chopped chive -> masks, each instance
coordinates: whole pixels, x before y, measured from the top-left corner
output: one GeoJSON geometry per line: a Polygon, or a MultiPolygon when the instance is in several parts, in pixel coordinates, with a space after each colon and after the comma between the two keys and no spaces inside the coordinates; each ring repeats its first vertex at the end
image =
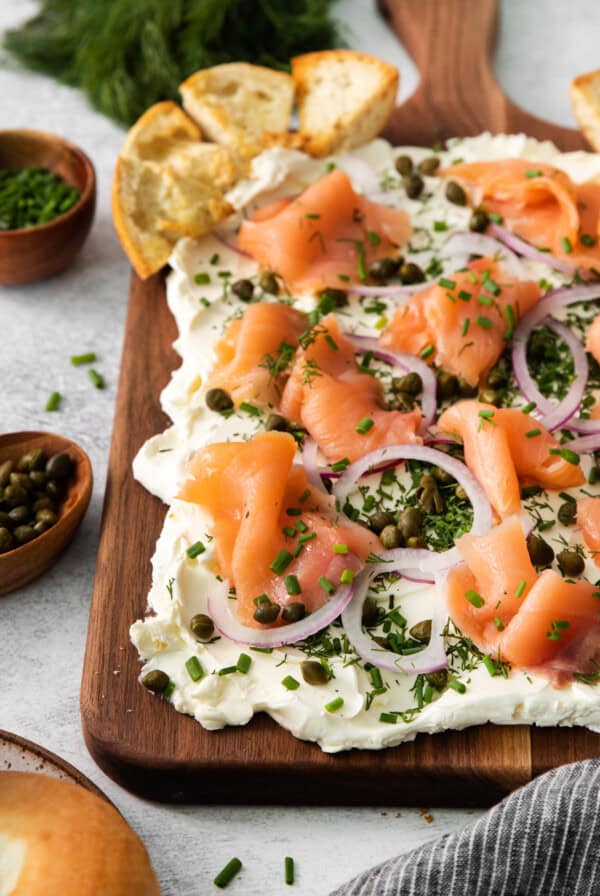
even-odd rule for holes
{"type": "Polygon", "coordinates": [[[495,411],[490,409],[483,409],[478,411],[478,416],[488,421],[490,421],[494,417],[495,411]]]}
{"type": "Polygon", "coordinates": [[[448,224],[444,221],[434,221],[433,228],[434,232],[444,232],[448,230],[448,224]]]}
{"type": "Polygon", "coordinates": [[[450,292],[446,292],[446,298],[452,302],[454,304],[456,304],[456,299],[454,295],[450,292]]]}
{"type": "Polygon", "coordinates": [[[340,576],[340,584],[351,584],[354,580],[356,575],[354,571],[349,569],[344,569],[340,576]]]}
{"type": "Polygon", "coordinates": [[[334,594],[336,590],[336,586],[325,576],[321,576],[318,578],[318,582],[322,589],[330,596],[334,594]]]}
{"type": "Polygon", "coordinates": [[[590,248],[595,246],[597,242],[596,238],[589,234],[580,234],[580,242],[586,247],[590,248]]]}
{"type": "Polygon", "coordinates": [[[208,299],[204,297],[203,297],[199,299],[200,304],[204,305],[202,306],[206,308],[207,308],[211,305],[208,299]]]}
{"type": "Polygon", "coordinates": [[[290,507],[286,509],[286,515],[294,517],[296,516],[300,516],[302,512],[301,508],[297,507],[290,507]]]}
{"type": "Polygon", "coordinates": [[[310,489],[307,488],[299,497],[298,499],[299,503],[304,503],[310,496],[310,489]]]}
{"type": "Polygon", "coordinates": [[[558,641],[556,640],[561,640],[562,636],[560,632],[558,631],[551,630],[546,633],[546,635],[548,639],[558,641]]]}
{"type": "Polygon", "coordinates": [[[218,671],[218,675],[221,676],[229,675],[238,671],[236,664],[231,666],[224,667],[218,671]]]}
{"type": "Polygon", "coordinates": [[[293,553],[293,558],[297,558],[300,554],[303,549],[304,545],[303,540],[301,539],[305,539],[305,536],[301,536],[301,537],[298,544],[295,549],[293,553]]]}
{"type": "Polygon", "coordinates": [[[197,541],[189,547],[186,551],[187,556],[191,559],[194,559],[201,554],[205,552],[206,549],[204,544],[200,541],[197,541]]]}
{"type": "Polygon", "coordinates": [[[498,224],[502,224],[504,220],[502,215],[493,212],[489,212],[488,215],[491,221],[498,224]]]}
{"type": "Polygon", "coordinates": [[[334,543],[333,548],[333,553],[343,555],[348,555],[349,551],[348,545],[344,543],[334,543]]]}
{"type": "Polygon", "coordinates": [[[292,857],[286,856],[284,860],[284,877],[286,885],[294,885],[294,860],[292,857]]]}
{"type": "Polygon", "coordinates": [[[484,606],[485,602],[482,596],[478,592],[473,589],[468,589],[465,593],[465,599],[471,603],[475,608],[480,608],[484,606]]]}
{"type": "Polygon", "coordinates": [[[532,401],[525,405],[521,408],[521,412],[525,414],[528,414],[536,408],[536,402],[532,401]]]}
{"type": "Polygon", "coordinates": [[[371,682],[374,688],[377,689],[383,688],[383,681],[380,669],[377,667],[373,667],[369,672],[371,682]]]}
{"type": "Polygon", "coordinates": [[[325,340],[334,351],[338,351],[339,349],[338,345],[328,332],[325,336],[325,340]]]}
{"type": "Polygon", "coordinates": [[[355,430],[358,433],[362,435],[366,434],[373,428],[374,422],[371,418],[365,417],[356,425],[355,430]]]}
{"type": "Polygon", "coordinates": [[[291,574],[286,576],[284,581],[287,592],[290,595],[297,595],[301,594],[301,587],[298,579],[295,575],[291,574]]]}
{"type": "Polygon", "coordinates": [[[166,686],[161,693],[161,697],[168,700],[174,692],[176,686],[173,681],[169,681],[169,682],[166,686]]]}
{"type": "Polygon", "coordinates": [[[566,620],[557,620],[552,622],[552,626],[554,629],[565,630],[570,629],[570,622],[566,620]]]}
{"type": "Polygon", "coordinates": [[[571,449],[564,447],[560,448],[556,448],[550,449],[549,453],[552,455],[558,455],[567,462],[573,465],[580,465],[580,456],[576,452],[571,449]]]}
{"type": "Polygon", "coordinates": [[[505,307],[504,311],[507,323],[507,328],[503,335],[504,341],[509,341],[513,338],[515,323],[515,316],[513,306],[509,304],[505,307]]]}
{"type": "Polygon", "coordinates": [[[290,691],[298,689],[300,685],[299,681],[292,676],[288,675],[280,682],[284,687],[290,691]]]}
{"type": "Polygon", "coordinates": [[[289,565],[293,558],[292,554],[286,549],[281,549],[270,565],[269,569],[279,575],[281,575],[289,565]]]}
{"type": "Polygon", "coordinates": [[[476,318],[476,323],[480,326],[485,329],[491,329],[493,326],[493,322],[488,317],[479,315],[476,318]]]}
{"type": "Polygon", "coordinates": [[[525,433],[526,438],[533,438],[538,436],[541,435],[541,429],[537,428],[530,430],[525,433]]]}
{"type": "Polygon", "coordinates": [[[367,279],[367,273],[365,263],[365,258],[364,247],[359,243],[357,263],[359,278],[364,283],[367,279]]]}
{"type": "Polygon", "coordinates": [[[467,689],[465,684],[455,679],[451,679],[448,683],[449,687],[461,694],[465,693],[467,689]]]}
{"type": "Polygon", "coordinates": [[[285,535],[289,537],[294,537],[298,534],[297,533],[296,529],[292,527],[286,526],[282,530],[285,535]]]}
{"type": "Polygon", "coordinates": [[[596,591],[592,592],[592,597],[596,598],[600,598],[600,591],[596,591]]]}
{"type": "Polygon", "coordinates": [[[558,496],[564,501],[572,503],[577,503],[575,497],[565,492],[559,492],[558,496]]]}
{"type": "Polygon", "coordinates": [[[303,216],[308,219],[320,219],[321,215],[318,213],[307,213],[303,216]]]}
{"type": "Polygon", "coordinates": [[[61,395],[58,391],[54,391],[49,397],[45,408],[47,412],[53,412],[58,410],[61,400],[61,395]]]}
{"type": "Polygon", "coordinates": [[[215,265],[219,263],[219,261],[220,257],[218,253],[214,253],[211,257],[209,263],[214,266],[215,265]]]}
{"type": "Polygon", "coordinates": [[[338,697],[325,705],[325,710],[330,713],[334,713],[340,709],[341,709],[344,704],[344,700],[342,697],[338,697]]]}
{"type": "Polygon", "coordinates": [[[299,532],[303,533],[308,531],[308,527],[304,521],[300,519],[301,520],[298,520],[296,524],[296,528],[299,532]]]}
{"type": "Polygon", "coordinates": [[[505,629],[505,625],[500,617],[494,617],[493,619],[493,623],[496,628],[498,631],[502,631],[505,629]]]}
{"type": "Polygon", "coordinates": [[[469,279],[471,283],[476,284],[478,283],[478,279],[474,272],[472,271],[468,271],[467,273],[468,279],[469,279]]]}
{"type": "Polygon", "coordinates": [[[493,298],[484,294],[480,294],[477,298],[477,302],[482,305],[489,307],[493,306],[494,302],[493,298]]]}
{"type": "Polygon", "coordinates": [[[249,670],[252,662],[252,658],[247,654],[242,652],[238,658],[236,667],[238,672],[246,675],[249,670]]]}
{"type": "Polygon", "coordinates": [[[350,279],[349,275],[342,274],[338,274],[338,279],[343,282],[348,282],[351,280],[350,279]]]}
{"type": "Polygon", "coordinates": [[[241,862],[237,857],[233,857],[215,878],[214,881],[215,886],[222,888],[228,887],[228,885],[239,872],[243,866],[241,862]]]}
{"type": "Polygon", "coordinates": [[[443,277],[438,280],[438,285],[446,289],[453,290],[456,286],[456,281],[443,277]]]}
{"type": "Polygon", "coordinates": [[[298,540],[300,545],[301,545],[316,538],[316,532],[308,532],[299,536],[298,540]]]}
{"type": "Polygon", "coordinates": [[[526,169],[524,173],[525,173],[525,177],[529,179],[540,177],[542,176],[542,171],[538,169],[526,169]]]}
{"type": "Polygon", "coordinates": [[[567,236],[561,238],[561,245],[563,249],[566,254],[570,254],[573,249],[572,244],[567,236]]]}
{"type": "Polygon", "coordinates": [[[515,596],[518,598],[522,597],[523,594],[526,588],[526,581],[522,580],[519,584],[515,592],[515,596]]]}
{"type": "Polygon", "coordinates": [[[70,357],[70,363],[74,366],[80,366],[86,364],[95,362],[97,359],[97,355],[93,351],[88,353],[78,355],[74,355],[70,357]]]}
{"type": "Polygon", "coordinates": [[[381,237],[376,232],[372,231],[367,231],[367,237],[372,245],[375,246],[379,245],[381,242],[381,237]]]}
{"type": "Polygon", "coordinates": [[[88,376],[93,385],[98,389],[104,389],[105,385],[105,381],[102,375],[97,372],[93,367],[88,370],[88,376]]]}
{"type": "Polygon", "coordinates": [[[461,332],[462,338],[466,336],[468,332],[470,323],[470,318],[466,318],[464,319],[462,327],[461,332]]]}
{"type": "Polygon", "coordinates": [[[471,298],[473,294],[465,290],[461,289],[458,293],[458,298],[462,300],[463,301],[470,301],[471,298]]]}
{"type": "Polygon", "coordinates": [[[205,674],[202,666],[199,660],[196,656],[192,656],[186,661],[185,665],[190,677],[193,681],[197,681],[201,679],[205,674]]]}
{"type": "Polygon", "coordinates": [[[350,462],[349,458],[345,457],[338,461],[331,464],[331,470],[334,472],[342,472],[349,466],[350,462]]]}
{"type": "Polygon", "coordinates": [[[383,723],[391,724],[395,724],[397,721],[397,714],[392,712],[382,712],[379,717],[379,721],[383,723]]]}
{"type": "Polygon", "coordinates": [[[425,360],[433,354],[435,350],[434,344],[429,343],[427,346],[422,349],[420,353],[420,357],[425,360]]]}
{"type": "Polygon", "coordinates": [[[211,281],[210,274],[206,272],[200,272],[194,276],[194,280],[195,284],[200,285],[208,285],[211,281]]]}
{"type": "Polygon", "coordinates": [[[252,404],[245,401],[240,403],[239,410],[247,413],[252,416],[261,416],[261,412],[259,408],[252,404]]]}

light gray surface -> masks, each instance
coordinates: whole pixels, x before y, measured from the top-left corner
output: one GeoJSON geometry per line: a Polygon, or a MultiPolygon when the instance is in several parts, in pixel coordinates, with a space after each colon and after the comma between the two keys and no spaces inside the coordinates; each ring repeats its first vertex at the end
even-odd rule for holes
{"type": "MultiPolygon", "coordinates": [[[[90,454],[96,479],[93,500],[78,537],[52,571],[28,588],[0,600],[1,653],[0,725],[49,747],[82,770],[106,791],[146,842],[166,896],[186,896],[211,891],[214,874],[234,853],[244,861],[244,870],[232,892],[283,894],[282,865],[285,854],[296,857],[298,894],[321,896],[366,866],[464,824],[471,814],[463,810],[433,810],[434,821],[429,825],[418,810],[274,808],[167,807],[146,803],[119,789],[97,769],[87,753],[80,732],[78,694],[127,299],[129,270],[110,223],[109,192],[113,163],[123,139],[122,130],[90,109],[79,93],[29,73],[0,69],[0,127],[34,127],[65,135],[92,155],[98,173],[99,205],[93,232],[73,269],[46,283],[23,288],[0,288],[0,432],[49,428],[77,440],[90,454]],[[94,349],[100,359],[96,367],[106,376],[107,390],[98,392],[90,385],[85,369],[70,367],[69,355],[94,349]],[[48,394],[56,388],[65,396],[60,413],[50,414],[43,411],[48,394]]],[[[567,86],[572,76],[600,64],[596,38],[600,24],[600,8],[588,0],[539,0],[532,2],[505,0],[496,61],[499,79],[513,99],[532,112],[571,125],[567,86]],[[595,27],[585,26],[591,15],[595,27]]],[[[402,81],[400,95],[405,98],[416,84],[415,67],[389,31],[374,16],[371,0],[339,0],[337,13],[354,31],[356,48],[376,53],[400,66],[402,81]]],[[[36,6],[28,0],[0,0],[0,30],[27,17],[36,6]]]]}

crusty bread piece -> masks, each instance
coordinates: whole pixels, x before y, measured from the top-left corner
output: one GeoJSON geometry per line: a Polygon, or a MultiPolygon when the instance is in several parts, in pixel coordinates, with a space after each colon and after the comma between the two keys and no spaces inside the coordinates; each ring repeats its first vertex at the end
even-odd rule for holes
{"type": "Polygon", "coordinates": [[[0,773],[0,892],[15,896],[99,896],[159,896],[159,886],[143,844],[112,805],[78,785],[39,774],[4,771],[0,773]]]}
{"type": "Polygon", "coordinates": [[[571,100],[573,112],[581,130],[591,145],[596,151],[600,151],[600,69],[580,75],[573,80],[571,86],[571,100]]]}
{"type": "Polygon", "coordinates": [[[184,109],[200,126],[210,140],[229,146],[247,160],[264,149],[263,132],[286,132],[288,128],[294,99],[294,82],[289,74],[264,67],[241,62],[224,64],[196,72],[180,85],[184,109]]]}
{"type": "Polygon", "coordinates": [[[171,101],[165,101],[154,104],[138,119],[128,132],[121,154],[147,161],[162,161],[164,156],[180,144],[184,145],[192,141],[197,142],[202,140],[202,132],[196,123],[186,115],[179,105],[171,101]]]}
{"type": "Polygon", "coordinates": [[[350,149],[368,142],[378,135],[385,125],[394,106],[398,84],[398,72],[394,67],[375,57],[349,50],[332,50],[306,54],[292,59],[292,74],[296,88],[296,100],[299,114],[300,134],[305,136],[305,150],[313,155],[320,156],[350,149]]]}

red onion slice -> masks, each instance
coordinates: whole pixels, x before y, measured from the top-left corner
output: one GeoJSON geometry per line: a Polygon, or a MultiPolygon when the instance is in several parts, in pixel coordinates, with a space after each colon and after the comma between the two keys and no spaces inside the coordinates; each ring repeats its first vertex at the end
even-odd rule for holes
{"type": "Polygon", "coordinates": [[[372,194],[381,192],[380,180],[373,170],[370,165],[361,158],[352,154],[344,154],[336,160],[336,167],[345,172],[350,178],[355,186],[364,194],[372,194]]]}
{"type": "Polygon", "coordinates": [[[258,629],[244,625],[236,618],[231,609],[231,602],[228,597],[229,585],[224,579],[218,592],[210,596],[208,603],[208,612],[219,632],[233,642],[249,646],[274,648],[295,643],[311,636],[332,623],[343,611],[352,599],[355,585],[341,586],[325,605],[298,622],[267,629],[258,629]]]}
{"type": "Polygon", "coordinates": [[[500,255],[500,259],[507,271],[516,277],[523,279],[523,268],[517,255],[501,242],[494,238],[485,234],[466,231],[457,231],[448,238],[442,249],[451,254],[460,254],[486,256],[495,255],[500,255]]]}
{"type": "MultiPolygon", "coordinates": [[[[579,454],[591,453],[600,450],[600,432],[595,433],[579,438],[574,439],[566,443],[566,447],[574,451],[579,454]]],[[[599,423],[599,421],[591,421],[589,422],[599,423]]]]}
{"type": "Polygon", "coordinates": [[[406,656],[397,654],[379,647],[370,635],[364,632],[362,625],[362,609],[371,581],[382,571],[377,569],[365,569],[356,580],[354,597],[342,614],[343,628],[353,647],[362,660],[382,669],[394,672],[402,671],[408,674],[427,674],[446,667],[448,662],[445,652],[443,633],[446,622],[446,615],[440,601],[432,617],[432,627],[430,641],[419,653],[406,656]]]}
{"type": "Polygon", "coordinates": [[[302,452],[302,462],[309,481],[312,486],[318,490],[329,495],[324,487],[321,475],[321,470],[319,466],[317,458],[318,454],[318,446],[314,439],[307,436],[304,441],[302,452]]]}
{"type": "Polygon", "coordinates": [[[495,223],[491,223],[489,227],[490,233],[503,243],[506,247],[519,255],[541,263],[558,271],[571,275],[576,272],[576,266],[573,265],[548,253],[541,252],[529,243],[517,236],[507,229],[495,223]]]}

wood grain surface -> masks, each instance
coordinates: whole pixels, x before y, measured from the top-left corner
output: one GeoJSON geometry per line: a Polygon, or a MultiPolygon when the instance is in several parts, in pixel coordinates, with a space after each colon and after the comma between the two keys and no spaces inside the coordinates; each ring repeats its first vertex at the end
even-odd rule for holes
{"type": "MultiPolygon", "coordinates": [[[[537,729],[521,726],[485,726],[437,735],[419,735],[415,742],[377,752],[354,751],[328,756],[315,745],[298,741],[265,716],[257,716],[248,726],[211,733],[144,691],[136,681],[140,663],[127,635],[130,624],[144,613],[150,581],[150,561],[166,508],[133,480],[130,463],[143,441],[169,424],[159,408],[159,394],[179,360],[170,346],[177,332],[165,301],[164,279],[159,274],[144,283],[133,276],[98,558],[81,692],[82,723],[88,748],[101,767],[123,786],[148,797],[173,801],[338,804],[487,805],[548,768],[577,759],[600,755],[600,737],[580,729],[537,729]]],[[[496,22],[495,0],[388,0],[384,5],[392,26],[415,59],[423,79],[417,91],[394,115],[387,133],[395,143],[429,144],[451,135],[523,130],[535,137],[553,139],[563,150],[585,146],[579,134],[530,117],[505,98],[495,80],[489,62],[496,22]]]]}

